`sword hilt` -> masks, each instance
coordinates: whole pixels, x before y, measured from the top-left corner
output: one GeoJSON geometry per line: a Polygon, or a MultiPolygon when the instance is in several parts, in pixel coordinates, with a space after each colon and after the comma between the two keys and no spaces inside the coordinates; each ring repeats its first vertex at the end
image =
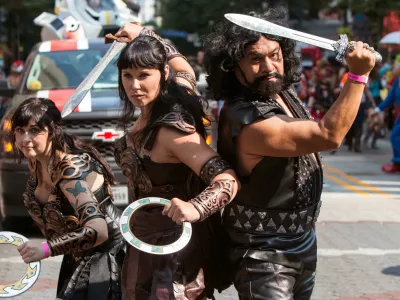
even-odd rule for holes
{"type": "MultiPolygon", "coordinates": [[[[338,62],[344,63],[344,59],[347,52],[347,50],[353,51],[355,48],[356,43],[352,41],[350,43],[348,40],[347,35],[343,34],[342,34],[337,42],[332,45],[335,50],[336,54],[337,54],[335,58],[338,62]]],[[[381,62],[382,58],[381,54],[374,50],[374,54],[375,56],[376,62],[381,62]]],[[[374,48],[370,47],[371,51],[374,48]]]]}

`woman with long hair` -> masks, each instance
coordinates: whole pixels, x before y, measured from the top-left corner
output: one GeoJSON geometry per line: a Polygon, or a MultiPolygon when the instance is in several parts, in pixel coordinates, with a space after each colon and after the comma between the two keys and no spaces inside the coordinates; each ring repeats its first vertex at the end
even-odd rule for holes
{"type": "Polygon", "coordinates": [[[119,229],[120,211],[114,206],[110,185],[114,183],[114,178],[109,166],[100,155],[96,149],[64,131],[60,124],[62,116],[52,100],[44,98],[30,98],[22,102],[11,115],[11,139],[14,144],[16,158],[20,161],[27,159],[31,175],[22,199],[30,215],[45,237],[45,241],[29,241],[20,246],[18,250],[25,263],[42,260],[50,256],[64,255],[57,288],[57,299],[121,299],[121,280],[120,276],[125,244],[119,229]]]}
{"type": "Polygon", "coordinates": [[[172,200],[165,208],[159,207],[144,208],[135,213],[130,224],[135,235],[144,242],[155,245],[163,245],[172,243],[181,235],[181,222],[191,222],[193,230],[192,238],[187,246],[177,253],[166,255],[152,255],[130,247],[123,268],[123,283],[124,299],[204,299],[212,293],[216,278],[215,267],[221,262],[213,256],[219,251],[212,234],[212,228],[217,230],[220,223],[220,210],[233,199],[238,188],[238,182],[233,169],[205,142],[206,132],[204,121],[207,117],[203,109],[205,101],[194,92],[193,72],[178,52],[154,34],[143,28],[121,53],[117,63],[119,74],[119,91],[121,100],[124,105],[122,121],[126,129],[126,135],[117,142],[115,155],[116,161],[121,167],[127,180],[132,202],[145,197],[159,197],[172,200]],[[140,110],[140,115],[133,126],[129,126],[136,108],[140,110]],[[176,77],[178,68],[180,74],[176,77]]]}

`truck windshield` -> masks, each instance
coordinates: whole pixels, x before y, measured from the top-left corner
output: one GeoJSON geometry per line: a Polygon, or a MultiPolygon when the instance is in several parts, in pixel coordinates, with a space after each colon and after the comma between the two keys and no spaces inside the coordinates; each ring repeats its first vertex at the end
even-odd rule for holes
{"type": "MultiPolygon", "coordinates": [[[[85,78],[101,59],[108,49],[88,49],[86,50],[60,51],[39,53],[35,57],[25,83],[24,89],[32,91],[35,90],[75,89],[85,78]]],[[[116,56],[102,73],[94,85],[92,89],[113,88],[118,88],[118,71],[114,61],[118,58],[116,56]]]]}

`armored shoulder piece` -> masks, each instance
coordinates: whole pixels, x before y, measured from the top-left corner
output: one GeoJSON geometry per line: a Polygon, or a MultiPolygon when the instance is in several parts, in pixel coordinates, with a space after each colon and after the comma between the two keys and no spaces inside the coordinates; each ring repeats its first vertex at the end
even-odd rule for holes
{"type": "Polygon", "coordinates": [[[180,131],[187,133],[192,133],[196,132],[195,122],[192,116],[187,112],[179,105],[174,105],[171,111],[161,118],[154,123],[154,127],[165,126],[172,127],[177,129],[180,131]]]}
{"type": "Polygon", "coordinates": [[[62,160],[57,164],[51,176],[53,184],[56,185],[62,180],[72,180],[85,179],[87,176],[93,169],[92,164],[92,160],[90,155],[86,153],[78,155],[74,154],[68,155],[62,160]]]}
{"type": "Polygon", "coordinates": [[[229,119],[232,124],[232,135],[233,137],[237,136],[240,132],[243,125],[249,124],[260,118],[267,119],[275,115],[285,114],[285,112],[278,103],[272,100],[256,101],[247,101],[244,99],[235,99],[232,103],[228,103],[226,111],[227,117],[225,118],[229,119]]]}

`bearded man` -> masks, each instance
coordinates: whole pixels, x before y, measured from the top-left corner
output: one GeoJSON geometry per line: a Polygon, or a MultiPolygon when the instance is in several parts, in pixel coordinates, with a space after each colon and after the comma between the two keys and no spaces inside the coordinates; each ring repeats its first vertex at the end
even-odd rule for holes
{"type": "MultiPolygon", "coordinates": [[[[317,256],[315,225],[319,211],[323,180],[321,162],[318,152],[338,148],[353,122],[358,110],[368,75],[376,62],[370,46],[358,41],[354,50],[347,53],[345,58],[351,75],[344,86],[340,95],[321,121],[314,122],[291,86],[300,79],[299,68],[300,61],[295,52],[295,41],[289,39],[258,33],[224,21],[206,36],[204,48],[206,69],[209,75],[207,81],[216,99],[225,101],[219,120],[218,152],[234,167],[241,180],[241,189],[234,200],[224,210],[224,223],[230,242],[229,258],[235,270],[233,281],[241,299],[310,299],[314,285],[317,256]]],[[[261,15],[254,13],[250,15],[284,26],[287,13],[283,8],[271,8],[261,15]]]]}

